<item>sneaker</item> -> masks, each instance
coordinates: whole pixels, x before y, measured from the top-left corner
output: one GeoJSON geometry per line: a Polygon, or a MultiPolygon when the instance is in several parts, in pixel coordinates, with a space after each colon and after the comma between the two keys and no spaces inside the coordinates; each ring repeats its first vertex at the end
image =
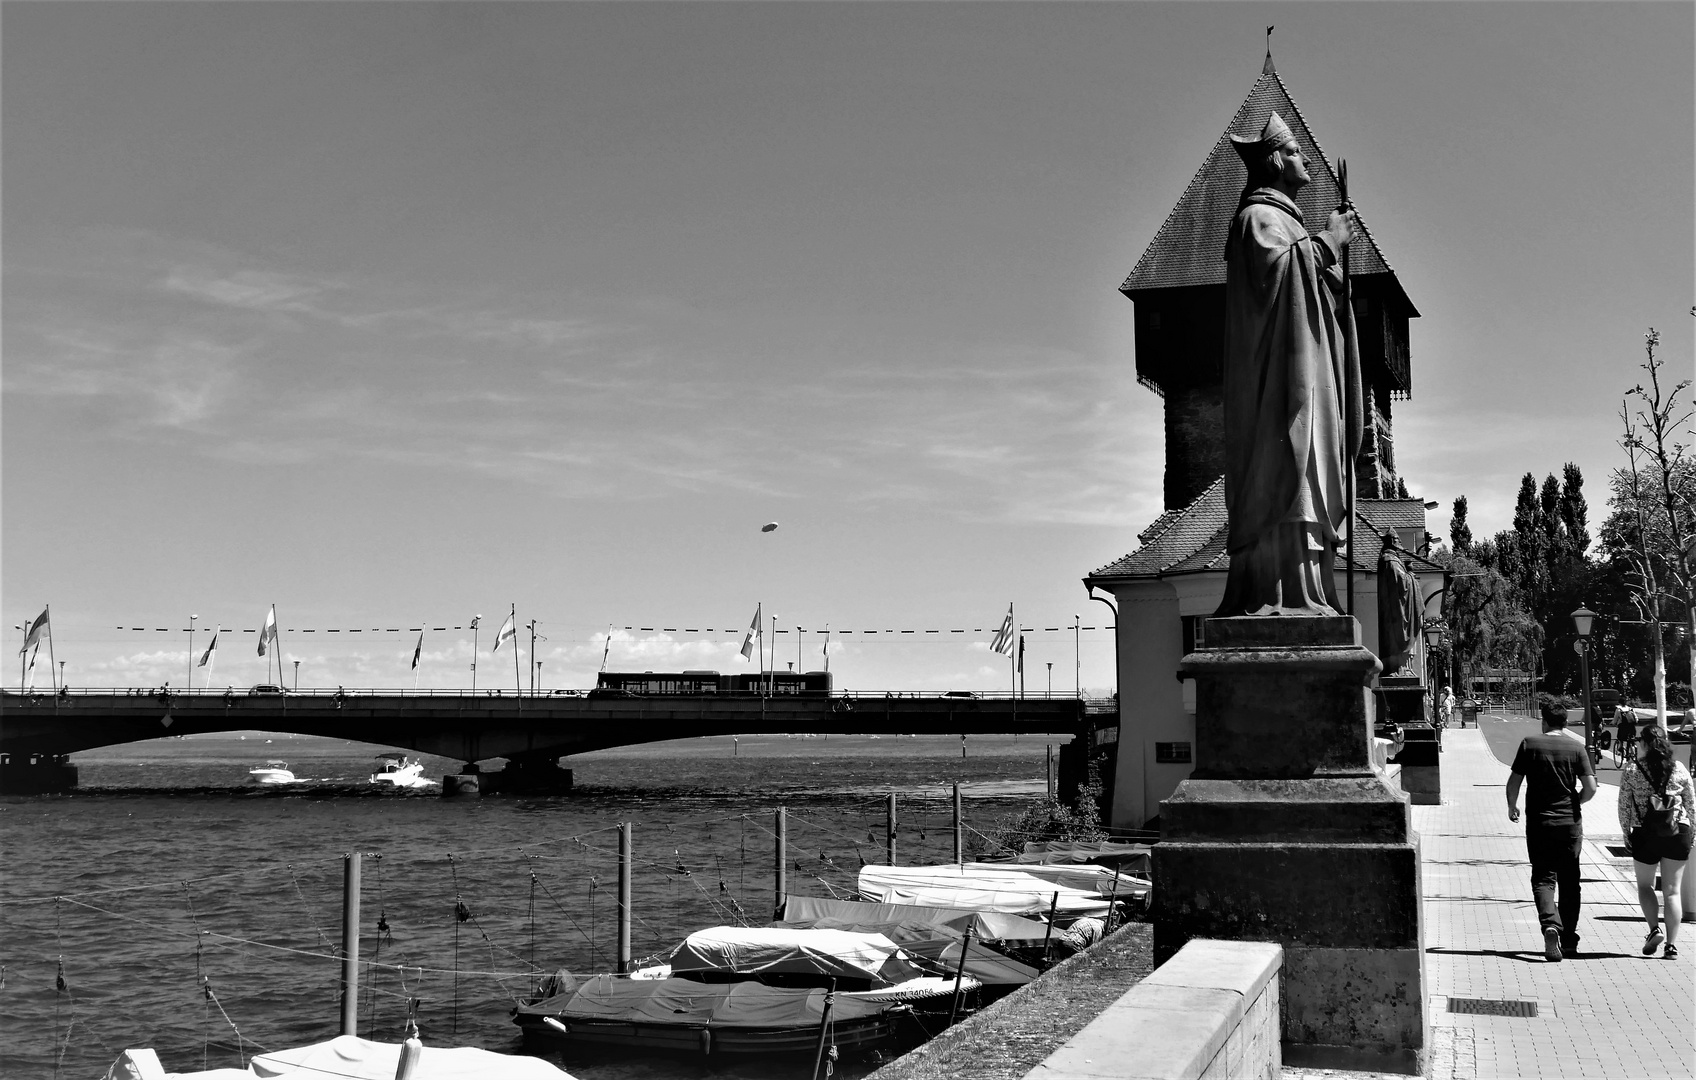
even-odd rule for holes
{"type": "Polygon", "coordinates": [[[1544,933],[1544,954],[1547,962],[1558,962],[1563,959],[1559,931],[1553,928],[1545,928],[1544,933]]]}
{"type": "Polygon", "coordinates": [[[1579,939],[1577,935],[1574,935],[1569,938],[1563,937],[1560,944],[1561,953],[1564,958],[1575,958],[1578,954],[1578,943],[1579,939]]]}
{"type": "Polygon", "coordinates": [[[1663,954],[1663,958],[1669,960],[1677,959],[1678,953],[1677,946],[1670,942],[1666,944],[1663,954]]]}
{"type": "Polygon", "coordinates": [[[1652,956],[1661,945],[1664,940],[1664,936],[1660,928],[1656,926],[1650,930],[1646,936],[1641,955],[1652,956]]]}

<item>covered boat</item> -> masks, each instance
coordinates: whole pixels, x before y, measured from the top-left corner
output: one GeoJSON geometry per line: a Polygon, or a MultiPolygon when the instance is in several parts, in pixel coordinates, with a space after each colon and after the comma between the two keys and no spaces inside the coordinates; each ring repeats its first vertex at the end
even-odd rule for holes
{"type": "MultiPolygon", "coordinates": [[[[292,1078],[314,1080],[330,1077],[358,1080],[392,1080],[396,1075],[403,1044],[378,1042],[344,1035],[317,1044],[255,1055],[245,1069],[230,1068],[185,1072],[167,1072],[152,1049],[131,1049],[124,1052],[106,1073],[106,1080],[255,1080],[259,1078],[292,1078]]],[[[471,1047],[434,1047],[423,1046],[410,1080],[573,1080],[570,1074],[536,1057],[508,1055],[471,1047]]]]}
{"type": "Polygon", "coordinates": [[[959,908],[1026,916],[1044,915],[1054,909],[1057,919],[1069,921],[1081,917],[1106,917],[1110,906],[1105,894],[1093,885],[1100,880],[1091,875],[1092,887],[1082,888],[1031,871],[1070,870],[1074,868],[1011,867],[1006,864],[971,863],[930,866],[862,866],[858,876],[858,890],[863,897],[874,902],[959,908]]]}
{"type": "MultiPolygon", "coordinates": [[[[809,1053],[815,1049],[825,1017],[826,989],[769,986],[757,981],[710,983],[685,978],[633,979],[608,974],[598,976],[555,996],[518,1006],[513,1015],[528,1045],[547,1046],[573,1042],[625,1046],[652,1052],[665,1051],[707,1055],[809,1053]]],[[[911,1013],[905,1004],[861,999],[852,994],[831,993],[830,1038],[841,1052],[862,1052],[893,1046],[899,1038],[897,1023],[911,1013]]]]}
{"type": "Polygon", "coordinates": [[[408,789],[434,785],[435,781],[422,776],[423,765],[421,761],[409,757],[402,753],[391,752],[378,755],[376,769],[369,777],[370,783],[408,789]]]}
{"type": "Polygon", "coordinates": [[[1038,968],[1007,955],[1008,951],[1040,949],[1050,936],[1047,923],[1010,914],[944,907],[852,901],[791,895],[784,901],[783,926],[881,933],[911,953],[949,971],[958,971],[962,942],[969,927],[975,942],[966,952],[965,974],[984,986],[1009,989],[1028,983],[1040,973],[1038,968]]]}
{"type": "Polygon", "coordinates": [[[1101,841],[1026,841],[1022,853],[1014,857],[1015,864],[1064,864],[1093,863],[1135,876],[1147,878],[1152,876],[1151,845],[1101,841]]]}

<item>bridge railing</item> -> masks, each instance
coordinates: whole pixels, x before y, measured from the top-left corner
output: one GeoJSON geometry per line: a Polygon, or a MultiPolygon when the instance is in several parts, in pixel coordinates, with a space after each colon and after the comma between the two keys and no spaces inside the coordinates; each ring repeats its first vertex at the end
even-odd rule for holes
{"type": "MultiPolygon", "coordinates": [[[[57,691],[47,688],[24,690],[0,688],[0,696],[37,699],[55,696],[98,697],[242,698],[265,700],[294,698],[411,697],[475,697],[539,699],[543,698],[607,696],[654,698],[705,696],[728,699],[814,697],[809,693],[712,692],[705,694],[669,694],[623,691],[607,692],[584,689],[518,690],[499,688],[317,687],[276,691],[233,688],[127,687],[76,687],[57,691]]],[[[981,691],[841,690],[830,693],[831,698],[858,700],[939,700],[965,703],[976,700],[1064,701],[1081,700],[1095,706],[1113,702],[1112,698],[1079,697],[1073,694],[1017,693],[1005,690],[981,691]]]]}

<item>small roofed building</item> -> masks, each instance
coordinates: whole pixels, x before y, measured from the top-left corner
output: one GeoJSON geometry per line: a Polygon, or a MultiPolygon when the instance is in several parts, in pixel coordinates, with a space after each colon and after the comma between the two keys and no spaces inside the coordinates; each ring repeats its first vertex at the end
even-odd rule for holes
{"type": "MultiPolygon", "coordinates": [[[[1268,55],[1259,78],[1120,289],[1135,304],[1134,333],[1137,380],[1163,398],[1165,438],[1164,512],[1138,536],[1141,547],[1085,577],[1085,585],[1115,598],[1120,720],[1111,825],[1126,829],[1143,829],[1194,765],[1195,685],[1175,678],[1180,659],[1205,640],[1205,622],[1222,600],[1228,562],[1224,495],[1223,380],[1226,235],[1246,183],[1246,169],[1230,143],[1230,133],[1259,133],[1274,110],[1287,122],[1308,163],[1311,180],[1295,198],[1310,233],[1318,233],[1342,200],[1335,164],[1327,158],[1268,55]]],[[[1366,426],[1356,469],[1355,615],[1361,623],[1363,643],[1377,654],[1376,569],[1384,530],[1395,530],[1424,596],[1427,619],[1438,615],[1443,571],[1422,555],[1429,550],[1423,502],[1410,498],[1396,468],[1392,427],[1393,403],[1411,395],[1409,321],[1418,316],[1355,201],[1359,229],[1349,251],[1352,307],[1360,350],[1366,426]]],[[[1410,665],[1423,674],[1425,644],[1420,641],[1410,665]]],[[[1339,592],[1344,591],[1345,557],[1340,551],[1336,573],[1339,592]]]]}
{"type": "MultiPolygon", "coordinates": [[[[1165,512],[1138,537],[1142,546],[1085,577],[1085,587],[1111,594],[1117,611],[1116,656],[1119,692],[1119,726],[1110,825],[1116,829],[1143,830],[1159,812],[1159,805],[1193,770],[1196,702],[1195,682],[1176,678],[1181,657],[1206,643],[1206,621],[1223,599],[1228,564],[1223,478],[1218,478],[1185,508],[1165,512]]],[[[1418,583],[1426,620],[1440,618],[1445,570],[1424,555],[1429,549],[1424,504],[1418,499],[1362,500],[1357,501],[1354,586],[1355,612],[1365,646],[1379,656],[1376,570],[1386,532],[1394,532],[1403,550],[1402,557],[1418,583]]],[[[1416,641],[1407,668],[1425,682],[1427,653],[1423,639],[1416,641]]],[[[1334,573],[1341,594],[1346,580],[1345,554],[1340,551],[1334,573]]]]}

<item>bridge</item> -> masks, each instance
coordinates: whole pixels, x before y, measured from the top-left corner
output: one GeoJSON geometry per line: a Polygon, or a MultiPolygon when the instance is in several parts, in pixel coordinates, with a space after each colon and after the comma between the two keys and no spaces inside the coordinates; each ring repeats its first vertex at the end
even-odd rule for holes
{"type": "Polygon", "coordinates": [[[1007,734],[1076,733],[1116,723],[1116,702],[1109,700],[917,693],[788,694],[716,693],[646,695],[596,691],[541,694],[336,689],[270,694],[217,691],[90,690],[34,693],[0,692],[0,791],[16,793],[64,790],[75,786],[75,769],[64,758],[77,751],[168,736],[239,730],[261,730],[358,740],[460,760],[472,774],[480,761],[506,759],[503,787],[509,790],[570,790],[570,772],[558,767],[558,758],[616,746],[694,737],[737,734],[1007,734]]]}

